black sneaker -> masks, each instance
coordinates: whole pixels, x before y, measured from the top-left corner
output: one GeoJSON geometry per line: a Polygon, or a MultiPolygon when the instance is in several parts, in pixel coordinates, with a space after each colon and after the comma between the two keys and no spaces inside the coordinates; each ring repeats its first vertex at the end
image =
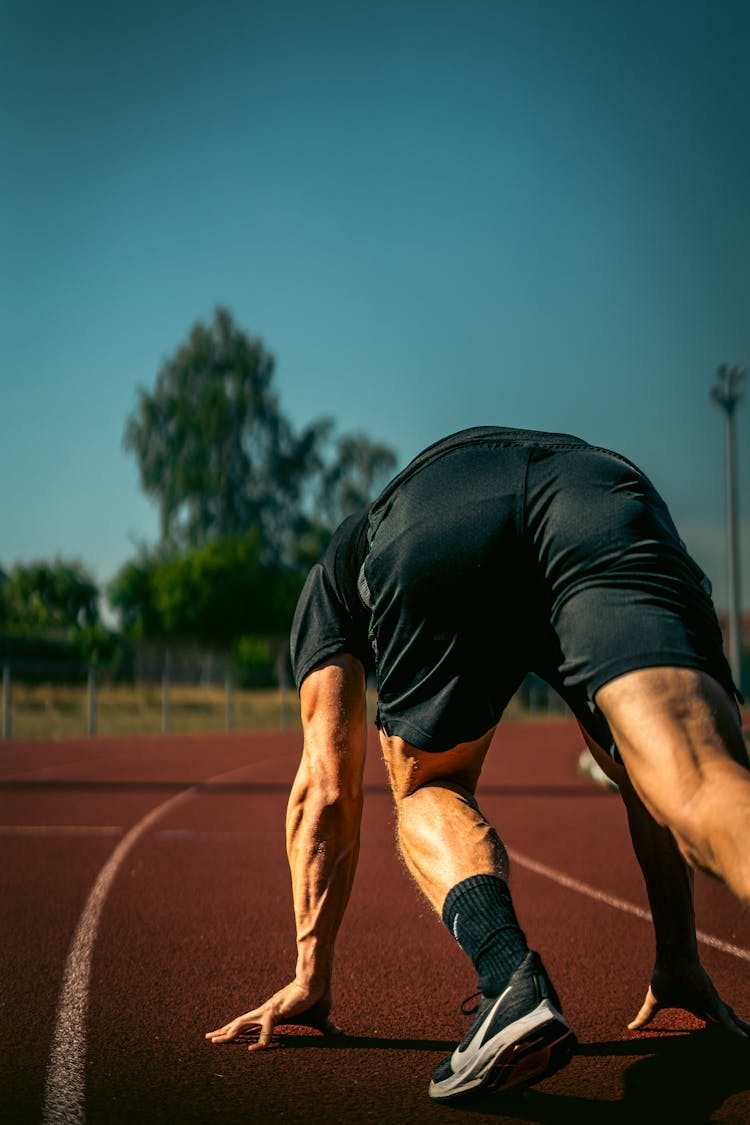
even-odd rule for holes
{"type": "Polygon", "coordinates": [[[513,974],[504,992],[498,997],[487,997],[481,994],[474,1019],[466,1037],[450,1056],[442,1061],[434,1071],[429,1088],[430,1097],[437,1100],[447,1100],[482,1091],[502,1091],[523,1085],[531,1085],[561,1069],[570,1061],[576,1044],[575,1036],[561,1014],[559,1000],[537,953],[530,951],[513,974]]]}

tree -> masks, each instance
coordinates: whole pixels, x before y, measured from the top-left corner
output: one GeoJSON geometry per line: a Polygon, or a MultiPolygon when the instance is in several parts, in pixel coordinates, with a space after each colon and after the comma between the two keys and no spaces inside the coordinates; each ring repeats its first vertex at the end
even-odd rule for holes
{"type": "Polygon", "coordinates": [[[271,384],[275,363],[260,341],[249,337],[236,328],[228,311],[218,308],[211,325],[195,324],[186,343],[160,369],[153,394],[140,389],[138,406],[127,422],[124,442],[137,457],[143,489],[159,504],[162,540],[168,547],[195,547],[212,539],[243,534],[251,527],[261,528],[269,555],[282,556],[305,480],[318,469],[317,454],[319,442],[331,424],[325,421],[311,425],[297,435],[282,414],[271,384]]]}
{"type": "Polygon", "coordinates": [[[301,585],[301,579],[288,570],[263,561],[260,531],[256,529],[241,537],[226,537],[168,557],[142,559],[123,568],[109,588],[109,602],[121,612],[124,631],[136,639],[155,639],[206,643],[227,650],[243,635],[267,636],[286,633],[301,585]]]}
{"type": "Polygon", "coordinates": [[[328,527],[334,528],[343,519],[368,503],[378,491],[378,487],[394,471],[396,460],[393,451],[385,445],[371,442],[363,433],[344,435],[336,439],[334,455],[330,462],[322,467],[318,503],[318,510],[328,527]]]}
{"type": "Polygon", "coordinates": [[[245,664],[257,663],[259,650],[282,652],[303,578],[342,517],[369,501],[394,467],[397,459],[387,446],[371,442],[364,434],[336,436],[331,419],[321,417],[297,433],[283,413],[273,387],[274,361],[261,342],[238,330],[226,309],[218,308],[210,325],[195,324],[184,344],[160,368],[153,391],[139,390],[137,406],[126,422],[124,444],[137,458],[142,486],[160,507],[161,541],[153,552],[144,551],[122,569],[108,590],[110,603],[120,612],[125,633],[131,638],[204,643],[233,652],[245,664]]]}
{"type": "Polygon", "coordinates": [[[80,562],[57,559],[51,563],[43,561],[16,565],[0,582],[0,626],[16,645],[34,640],[37,644],[46,646],[48,651],[81,658],[86,664],[111,662],[123,657],[117,639],[100,620],[98,586],[80,562]]]}
{"type": "Polygon", "coordinates": [[[260,530],[263,561],[289,566],[308,553],[298,548],[299,541],[320,540],[350,508],[368,500],[395,464],[395,455],[385,446],[370,443],[364,435],[335,438],[331,419],[321,418],[296,433],[281,409],[273,387],[274,361],[261,342],[237,329],[228,310],[217,308],[211,325],[195,324],[186,343],[160,368],[153,393],[140,389],[137,407],[126,422],[124,444],[137,458],[143,489],[159,504],[162,548],[169,550],[193,548],[224,537],[241,537],[252,529],[260,530]]]}
{"type": "Polygon", "coordinates": [[[159,564],[157,557],[149,557],[144,554],[139,559],[131,561],[124,565],[109,585],[107,593],[109,604],[120,613],[120,626],[124,635],[134,640],[138,640],[161,636],[163,631],[158,610],[154,598],[154,573],[159,564]]]}
{"type": "Polygon", "coordinates": [[[99,592],[92,578],[80,563],[58,559],[51,563],[41,561],[28,564],[18,564],[12,568],[0,593],[3,625],[10,632],[31,635],[56,634],[66,637],[99,624],[98,598],[99,592]]]}

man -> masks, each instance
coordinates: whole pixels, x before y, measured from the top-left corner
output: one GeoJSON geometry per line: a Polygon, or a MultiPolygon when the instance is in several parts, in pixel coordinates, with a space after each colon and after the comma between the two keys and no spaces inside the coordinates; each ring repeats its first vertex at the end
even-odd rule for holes
{"type": "Polygon", "coordinates": [[[267,1045],[276,1024],[305,1022],[331,1032],[331,972],[335,937],[347,904],[357,862],[366,736],[365,682],[371,661],[377,678],[379,736],[398,811],[398,842],[409,871],[479,973],[477,1013],[462,1044],[435,1069],[428,1093],[444,1101],[489,1088],[502,1090],[538,1081],[569,1061],[576,1043],[538,953],[529,950],[509,896],[506,848],[475,802],[476,785],[498,720],[527,671],[541,674],[568,702],[597,761],[620,787],[651,904],[656,940],[655,967],[643,1006],[630,1027],[643,1027],[662,1006],[680,1006],[745,1038],[750,1028],[720,999],[697,957],[690,864],[717,876],[750,905],[750,777],[735,697],[707,581],[681,543],[666,507],[648,480],[627,459],[567,435],[484,427],[455,434],[422,452],[363,514],[344,521],[307,580],[293,625],[292,652],[302,711],[304,750],[287,809],[287,837],[297,929],[296,978],[260,1006],[206,1036],[225,1043],[250,1026],[261,1028],[253,1050],[267,1045]]]}

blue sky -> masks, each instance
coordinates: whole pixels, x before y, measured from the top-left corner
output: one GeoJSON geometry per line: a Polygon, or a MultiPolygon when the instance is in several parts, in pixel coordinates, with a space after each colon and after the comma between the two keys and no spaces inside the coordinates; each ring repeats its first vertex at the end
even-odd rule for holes
{"type": "MultiPolygon", "coordinates": [[[[688,545],[714,581],[717,604],[725,599],[723,419],[708,393],[719,363],[750,365],[750,66],[750,6],[737,0],[583,0],[247,1],[76,3],[6,0],[0,6],[0,310],[2,337],[0,429],[0,565],[58,556],[80,559],[103,584],[157,532],[156,511],[140,492],[136,463],[122,448],[122,431],[139,386],[151,387],[161,363],[221,303],[275,355],[281,404],[297,425],[330,414],[341,431],[361,430],[394,446],[402,463],[431,441],[462,426],[490,423],[566,431],[620,450],[642,465],[664,494],[688,545]]],[[[750,599],[750,401],[738,413],[745,605],[750,599]]]]}

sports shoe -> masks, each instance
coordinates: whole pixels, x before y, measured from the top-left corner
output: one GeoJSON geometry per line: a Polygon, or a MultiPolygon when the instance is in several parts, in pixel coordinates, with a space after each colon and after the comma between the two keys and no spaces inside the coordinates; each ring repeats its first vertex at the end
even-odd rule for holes
{"type": "Polygon", "coordinates": [[[559,1070],[570,1061],[576,1044],[575,1036],[561,1014],[559,1000],[537,953],[530,951],[513,974],[507,987],[499,997],[480,996],[475,1017],[465,1039],[434,1071],[429,1088],[430,1098],[444,1101],[480,1091],[502,1091],[522,1085],[530,1085],[559,1070]]]}

